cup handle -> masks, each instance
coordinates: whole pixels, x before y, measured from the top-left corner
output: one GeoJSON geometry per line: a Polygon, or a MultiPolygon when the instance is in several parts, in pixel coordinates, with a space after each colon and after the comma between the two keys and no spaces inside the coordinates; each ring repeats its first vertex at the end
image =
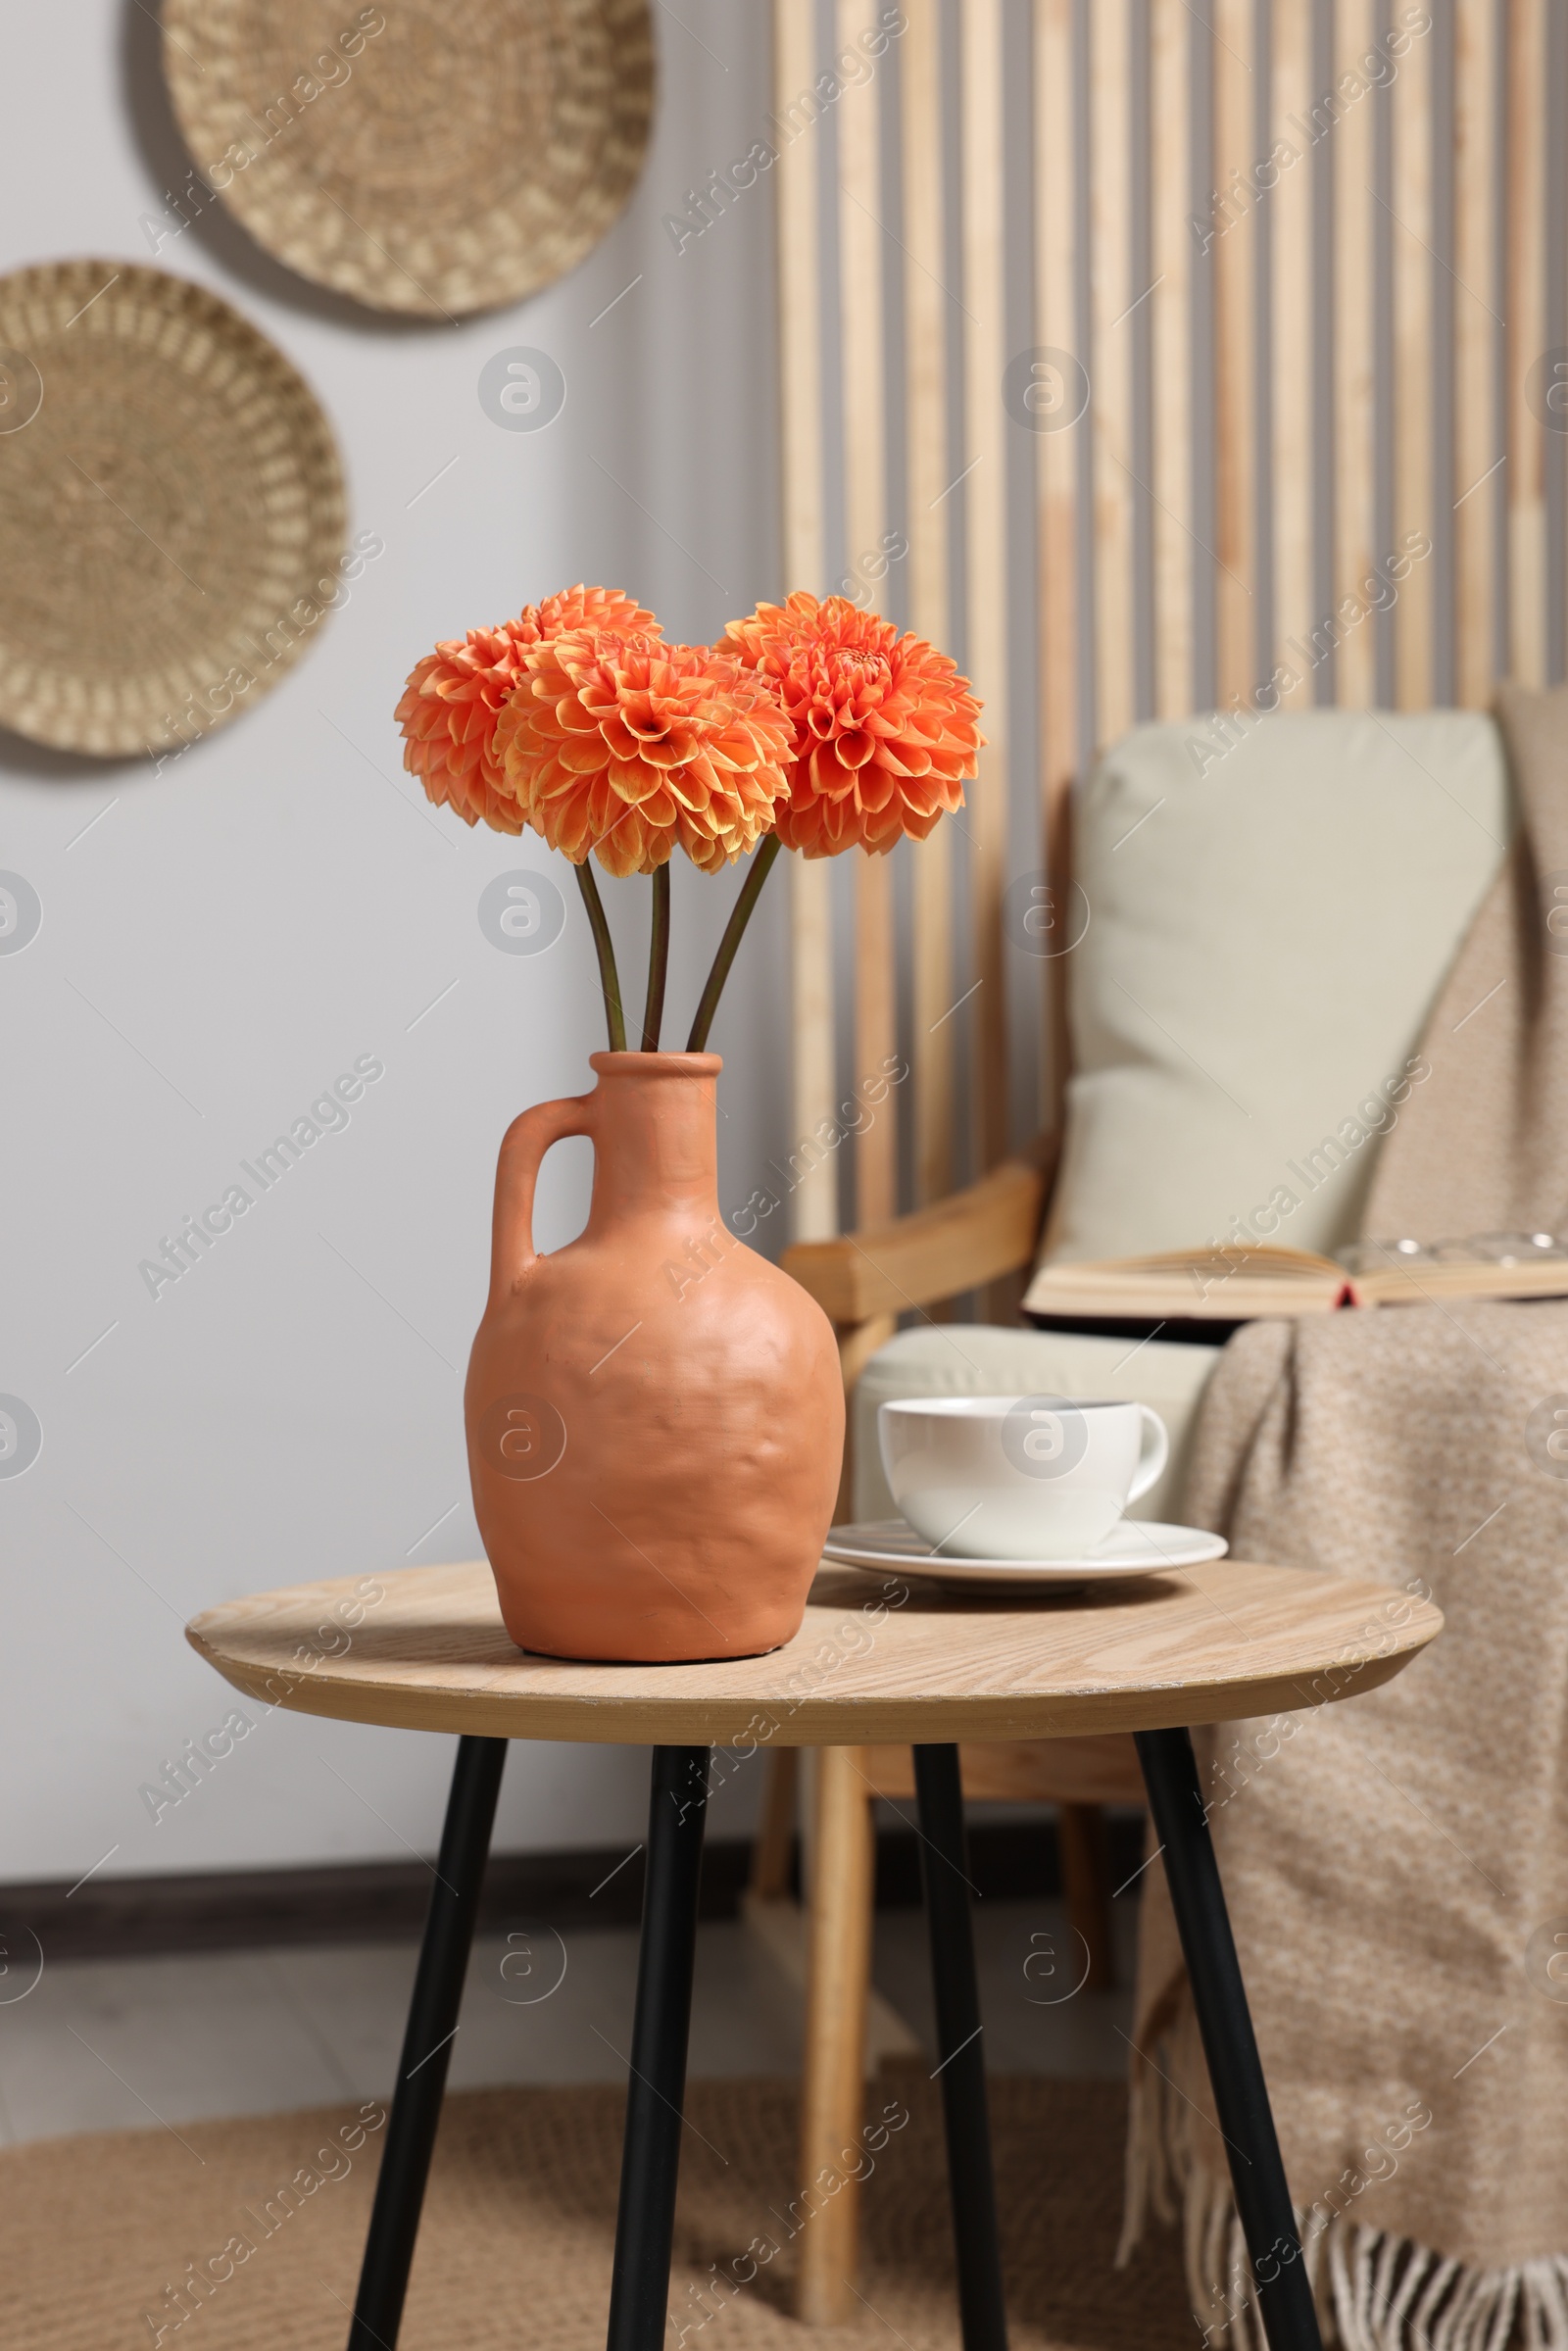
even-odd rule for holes
{"type": "Polygon", "coordinates": [[[1139,1408],[1143,1418],[1143,1443],[1138,1466],[1128,1497],[1129,1504],[1142,1498],[1159,1479],[1167,1464],[1169,1453],[1168,1432],[1162,1418],[1147,1404],[1140,1404],[1139,1408]]]}

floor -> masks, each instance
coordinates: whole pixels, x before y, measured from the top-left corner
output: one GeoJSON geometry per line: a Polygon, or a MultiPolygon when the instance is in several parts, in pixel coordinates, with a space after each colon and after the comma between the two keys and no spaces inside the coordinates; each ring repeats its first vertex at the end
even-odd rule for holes
{"type": "MultiPolygon", "coordinates": [[[[87,2131],[176,2126],[194,2120],[386,2096],[393,2080],[416,1948],[407,1943],[55,1963],[40,1970],[14,1954],[0,1971],[0,2144],[87,2131]]],[[[625,2079],[636,1962],[633,1929],[516,1934],[476,1942],[449,2077],[452,2087],[625,2079]]],[[[987,2052],[992,2071],[1072,2078],[1118,2076],[1124,2069],[1130,1994],[1077,1989],[1072,1941],[1060,1903],[985,1903],[975,1913],[987,2052]]],[[[799,2066],[800,1994],[744,1924],[720,1922],[701,1929],[690,2063],[694,2076],[789,2075],[799,2066]]],[[[929,2049],[932,2033],[923,1915],[904,1909],[879,1915],[874,1973],[878,1988],[929,2049]]],[[[1116,1905],[1121,1986],[1130,1980],[1135,1913],[1130,1903],[1116,1905]]]]}

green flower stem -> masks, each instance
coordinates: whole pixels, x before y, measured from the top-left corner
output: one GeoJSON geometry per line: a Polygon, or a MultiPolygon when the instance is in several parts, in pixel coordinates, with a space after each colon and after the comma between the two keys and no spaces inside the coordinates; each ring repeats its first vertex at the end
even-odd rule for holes
{"type": "Polygon", "coordinates": [[[670,934],[671,874],[668,861],[655,869],[653,877],[653,903],[648,984],[641,1048],[646,1053],[659,1052],[666,984],[670,934]]]}
{"type": "Polygon", "coordinates": [[[687,1045],[687,1052],[704,1052],[717,1004],[749,920],[781,846],[777,834],[769,834],[756,855],[748,877],[739,895],[723,934],[699,1004],[687,1045]]]}
{"type": "Polygon", "coordinates": [[[597,888],[586,858],[575,867],[579,887],[587,912],[598,957],[611,1052],[626,1051],[626,1039],[619,985],[612,936],[597,888]]]}

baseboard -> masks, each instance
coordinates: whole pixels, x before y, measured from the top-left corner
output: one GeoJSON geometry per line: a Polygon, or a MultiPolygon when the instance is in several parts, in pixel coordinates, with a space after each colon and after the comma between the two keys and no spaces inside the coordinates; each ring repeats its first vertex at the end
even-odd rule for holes
{"type": "MultiPolygon", "coordinates": [[[[47,1960],[124,1957],[271,1946],[407,1940],[419,1935],[432,1880],[428,1864],[408,1862],[134,1878],[95,1878],[73,1888],[61,1880],[0,1886],[0,1946],[19,1955],[35,1935],[47,1960]]],[[[609,1848],[492,1856],[480,1912],[480,1932],[529,1925],[567,1929],[637,1924],[642,1907],[642,1853],[609,1848]]],[[[981,1821],[970,1827],[970,1872],[979,1895],[1018,1899],[1058,1894],[1060,1879],[1054,1825],[981,1821]]],[[[701,1914],[708,1919],[735,1918],[751,1873],[751,1843],[747,1839],[713,1838],[706,1847],[701,1914]]],[[[911,1828],[877,1833],[877,1906],[906,1908],[920,1901],[919,1841],[911,1828]]],[[[1142,1856],[1142,1823],[1110,1815],[1106,1827],[1113,1886],[1138,1869],[1142,1856]]]]}

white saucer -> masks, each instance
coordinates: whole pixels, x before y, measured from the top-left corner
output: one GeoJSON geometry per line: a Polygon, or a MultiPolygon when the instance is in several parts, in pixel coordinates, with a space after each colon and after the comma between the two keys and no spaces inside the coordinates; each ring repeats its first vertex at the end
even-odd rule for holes
{"type": "Polygon", "coordinates": [[[1226,1555],[1226,1540],[1199,1529],[1124,1518],[1094,1551],[1080,1558],[1032,1561],[1002,1561],[937,1552],[902,1518],[833,1528],[824,1545],[823,1558],[836,1563],[878,1568],[896,1566],[902,1573],[949,1582],[980,1583],[995,1586],[1085,1583],[1128,1579],[1168,1569],[1190,1567],[1226,1555]]]}

